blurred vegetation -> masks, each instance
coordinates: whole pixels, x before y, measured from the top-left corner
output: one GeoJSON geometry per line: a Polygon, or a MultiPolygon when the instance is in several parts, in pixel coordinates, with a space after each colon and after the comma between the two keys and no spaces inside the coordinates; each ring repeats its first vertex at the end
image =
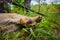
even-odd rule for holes
{"type": "MultiPolygon", "coordinates": [[[[60,4],[50,4],[52,5],[41,4],[40,7],[40,11],[42,14],[46,14],[47,16],[48,17],[43,17],[43,18],[41,22],[36,24],[34,28],[29,28],[30,34],[24,39],[27,40],[60,40],[60,4]]],[[[25,33],[26,32],[28,31],[26,30],[28,29],[24,28],[19,32],[14,32],[6,35],[4,34],[0,36],[0,40],[19,40],[19,36],[25,33]]],[[[32,17],[37,16],[39,15],[30,11],[28,12],[30,13],[26,14],[26,10],[20,7],[14,6],[13,6],[11,10],[10,12],[15,12],[22,15],[31,16],[32,17]]],[[[33,10],[37,11],[39,10],[39,5],[33,5],[32,4],[31,9],[35,9],[33,10]]],[[[19,1],[15,0],[13,1],[18,3],[18,2],[23,5],[24,5],[24,4],[23,0],[17,0],[19,1]]],[[[7,6],[7,10],[9,11],[11,9],[8,9],[12,7],[9,7],[7,6]]]]}

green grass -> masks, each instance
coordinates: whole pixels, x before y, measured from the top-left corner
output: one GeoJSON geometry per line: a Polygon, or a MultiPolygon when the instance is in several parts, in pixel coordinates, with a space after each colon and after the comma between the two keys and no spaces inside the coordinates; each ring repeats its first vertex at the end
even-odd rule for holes
{"type": "MultiPolygon", "coordinates": [[[[47,17],[43,17],[42,20],[40,23],[37,23],[34,28],[28,28],[30,32],[30,34],[25,38],[25,40],[60,40],[60,34],[59,34],[60,32],[59,31],[60,30],[60,24],[56,23],[57,20],[57,17],[56,17],[58,14],[60,14],[60,12],[55,12],[54,10],[56,9],[57,11],[59,11],[56,9],[56,5],[49,5],[49,6],[46,6],[46,5],[41,5],[41,9],[40,12],[42,12],[42,13],[47,15],[47,17]],[[45,12],[44,10],[46,10],[45,12]],[[55,30],[57,31],[55,32],[55,30]],[[43,10],[43,11],[42,11],[43,10]],[[52,11],[52,12],[51,12],[52,11]],[[56,33],[57,32],[57,33],[56,33]]],[[[0,40],[5,40],[5,39],[8,39],[8,40],[10,39],[10,40],[19,40],[19,36],[25,33],[25,32],[28,31],[28,30],[25,28],[21,30],[20,32],[14,32],[6,35],[4,34],[0,36],[0,40]]],[[[19,9],[20,8],[14,7],[14,9],[13,8],[14,12],[18,13],[18,14],[21,14],[21,15],[26,15],[31,17],[38,16],[38,14],[35,14],[36,13],[30,12],[28,14],[26,14],[26,11],[23,11],[23,9],[19,9]]],[[[34,10],[39,10],[36,8],[36,5],[32,7],[34,10]]],[[[58,7],[58,6],[57,7],[58,7]]]]}

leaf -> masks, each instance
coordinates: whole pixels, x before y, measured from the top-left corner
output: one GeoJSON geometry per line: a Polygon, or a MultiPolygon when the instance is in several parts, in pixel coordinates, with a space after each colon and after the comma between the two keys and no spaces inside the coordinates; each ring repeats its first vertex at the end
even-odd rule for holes
{"type": "Polygon", "coordinates": [[[30,30],[30,31],[34,38],[36,37],[31,27],[30,30]]]}

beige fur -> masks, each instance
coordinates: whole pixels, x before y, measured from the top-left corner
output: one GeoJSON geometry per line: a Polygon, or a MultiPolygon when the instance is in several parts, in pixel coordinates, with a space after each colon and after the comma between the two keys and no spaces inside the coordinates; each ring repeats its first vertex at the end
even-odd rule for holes
{"type": "Polygon", "coordinates": [[[1,13],[0,16],[0,25],[5,24],[11,23],[15,24],[19,24],[23,25],[27,27],[31,27],[35,25],[36,23],[41,21],[42,17],[43,16],[31,17],[25,16],[14,13],[1,13]]]}

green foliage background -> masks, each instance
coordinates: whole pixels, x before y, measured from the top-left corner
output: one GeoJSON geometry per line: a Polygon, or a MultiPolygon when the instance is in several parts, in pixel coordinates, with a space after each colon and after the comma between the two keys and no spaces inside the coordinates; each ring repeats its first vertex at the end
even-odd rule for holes
{"type": "MultiPolygon", "coordinates": [[[[29,40],[60,40],[60,18],[58,17],[60,14],[60,4],[56,4],[46,5],[42,4],[41,6],[40,4],[40,11],[42,14],[46,14],[47,16],[48,17],[43,17],[41,22],[36,24],[34,28],[28,28],[30,32],[30,34],[24,39],[29,40]]],[[[2,36],[1,38],[0,36],[0,40],[8,39],[9,40],[9,39],[14,40],[19,40],[19,36],[25,33],[27,30],[28,29],[24,28],[19,32],[14,32],[10,34],[5,35],[4,33],[2,36]]],[[[30,11],[28,12],[30,13],[26,14],[26,10],[20,7],[14,6],[13,7],[12,11],[9,12],[15,12],[19,14],[33,17],[38,16],[38,14],[36,14],[30,11]]],[[[33,10],[38,11],[39,10],[38,6],[39,8],[39,5],[33,5],[32,4],[31,9],[35,9],[33,10]]],[[[15,0],[13,1],[21,4],[24,6],[24,2],[23,1],[25,0],[15,0]]],[[[8,7],[7,6],[7,8],[8,8],[8,7]]],[[[9,8],[10,8],[10,7],[9,6],[9,8]]],[[[8,11],[9,11],[9,10],[8,9],[8,11]]]]}

